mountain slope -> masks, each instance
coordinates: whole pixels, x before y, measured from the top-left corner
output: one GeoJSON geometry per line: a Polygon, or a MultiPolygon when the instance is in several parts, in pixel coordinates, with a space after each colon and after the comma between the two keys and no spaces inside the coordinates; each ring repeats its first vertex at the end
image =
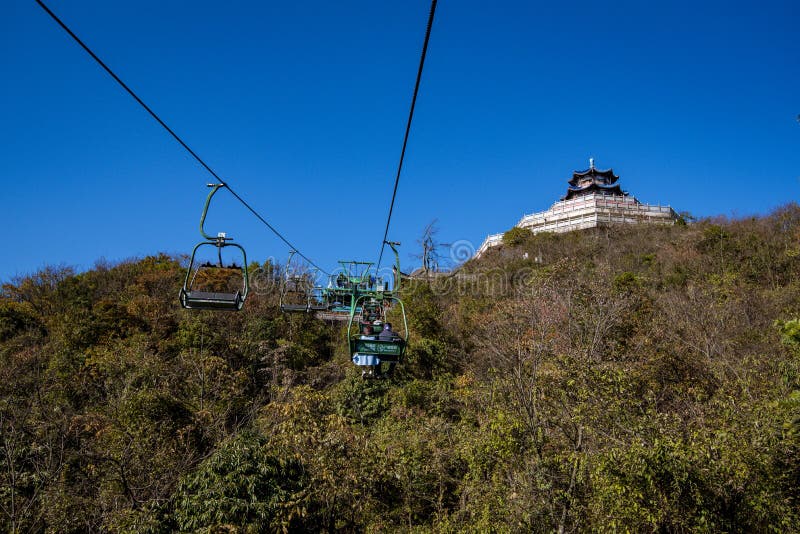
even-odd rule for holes
{"type": "Polygon", "coordinates": [[[0,307],[0,429],[0,522],[9,531],[83,532],[101,530],[135,532],[206,531],[587,531],[798,531],[800,424],[800,207],[792,204],[760,219],[704,221],[687,226],[617,228],[560,235],[532,235],[468,263],[454,275],[427,282],[410,281],[404,291],[412,337],[407,357],[393,380],[365,381],[348,360],[342,329],[302,315],[281,315],[277,309],[278,268],[252,265],[255,290],[240,314],[181,311],[176,296],[183,274],[179,260],[161,255],[78,273],[53,267],[4,285],[0,307]]]}

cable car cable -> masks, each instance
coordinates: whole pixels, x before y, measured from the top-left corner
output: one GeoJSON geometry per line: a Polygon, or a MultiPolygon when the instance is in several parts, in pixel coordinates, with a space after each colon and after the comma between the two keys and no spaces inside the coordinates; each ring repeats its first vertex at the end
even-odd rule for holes
{"type": "Polygon", "coordinates": [[[57,23],[137,102],[207,171],[216,179],[246,208],[284,243],[321,272],[330,276],[328,272],[316,265],[313,261],[303,254],[285,237],[238,194],[193,150],[118,76],[41,0],[35,0],[42,8],[57,23]]]}
{"type": "Polygon", "coordinates": [[[391,201],[378,261],[376,265],[376,272],[379,271],[387,239],[400,178],[413,117],[422,74],[436,7],[438,0],[432,0],[428,22],[420,59],[416,80],[402,147],[391,201]]]}

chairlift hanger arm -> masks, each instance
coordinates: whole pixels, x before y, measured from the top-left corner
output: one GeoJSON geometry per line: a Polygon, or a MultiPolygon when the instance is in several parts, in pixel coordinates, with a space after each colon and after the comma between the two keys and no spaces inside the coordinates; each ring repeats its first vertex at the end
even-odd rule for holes
{"type": "Polygon", "coordinates": [[[398,249],[396,248],[401,245],[401,243],[392,241],[385,241],[384,243],[390,246],[394,254],[395,258],[395,267],[396,273],[394,273],[395,277],[393,289],[394,293],[400,291],[401,279],[400,261],[398,249]]]}
{"type": "Polygon", "coordinates": [[[207,197],[205,202],[200,221],[200,232],[203,237],[208,240],[211,241],[223,242],[227,240],[232,240],[232,238],[228,237],[224,234],[219,234],[216,236],[209,235],[204,229],[204,224],[210,205],[212,198],[220,188],[227,187],[224,183],[218,183],[214,184],[206,184],[212,188],[207,197]]]}

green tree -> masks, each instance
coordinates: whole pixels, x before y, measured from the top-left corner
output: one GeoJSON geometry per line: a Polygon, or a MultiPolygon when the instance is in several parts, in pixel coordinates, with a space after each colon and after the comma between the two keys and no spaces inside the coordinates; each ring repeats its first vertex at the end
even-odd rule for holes
{"type": "Polygon", "coordinates": [[[234,438],[223,443],[217,451],[194,470],[183,477],[176,490],[175,509],[175,518],[180,531],[193,532],[217,532],[223,528],[245,533],[284,531],[294,528],[304,511],[300,503],[305,483],[305,475],[300,461],[283,451],[269,449],[267,439],[252,433],[244,432],[234,438]]]}
{"type": "Polygon", "coordinates": [[[520,245],[530,238],[532,234],[529,230],[515,226],[503,234],[503,244],[507,246],[514,247],[520,245]]]}

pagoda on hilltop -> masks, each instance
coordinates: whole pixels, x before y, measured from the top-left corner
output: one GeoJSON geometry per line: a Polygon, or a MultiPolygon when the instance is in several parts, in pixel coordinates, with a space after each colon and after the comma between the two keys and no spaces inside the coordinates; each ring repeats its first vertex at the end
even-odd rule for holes
{"type": "Polygon", "coordinates": [[[571,199],[580,196],[596,192],[607,195],[627,196],[628,192],[623,192],[617,183],[619,176],[615,175],[612,169],[602,171],[595,168],[594,163],[594,159],[590,157],[590,168],[584,171],[577,171],[573,172],[573,177],[568,182],[569,186],[566,195],[561,198],[562,201],[571,199]]]}
{"type": "MultiPolygon", "coordinates": [[[[568,182],[567,192],[560,200],[553,204],[549,210],[525,215],[517,222],[516,227],[529,229],[532,233],[549,232],[560,233],[591,228],[622,224],[674,224],[678,217],[676,212],[669,206],[644,204],[622,189],[618,182],[619,176],[615,175],[612,169],[602,170],[595,168],[594,159],[590,157],[588,170],[573,172],[572,178],[568,182]]],[[[488,236],[476,253],[476,258],[485,253],[488,249],[502,244],[503,233],[488,236]]]]}

